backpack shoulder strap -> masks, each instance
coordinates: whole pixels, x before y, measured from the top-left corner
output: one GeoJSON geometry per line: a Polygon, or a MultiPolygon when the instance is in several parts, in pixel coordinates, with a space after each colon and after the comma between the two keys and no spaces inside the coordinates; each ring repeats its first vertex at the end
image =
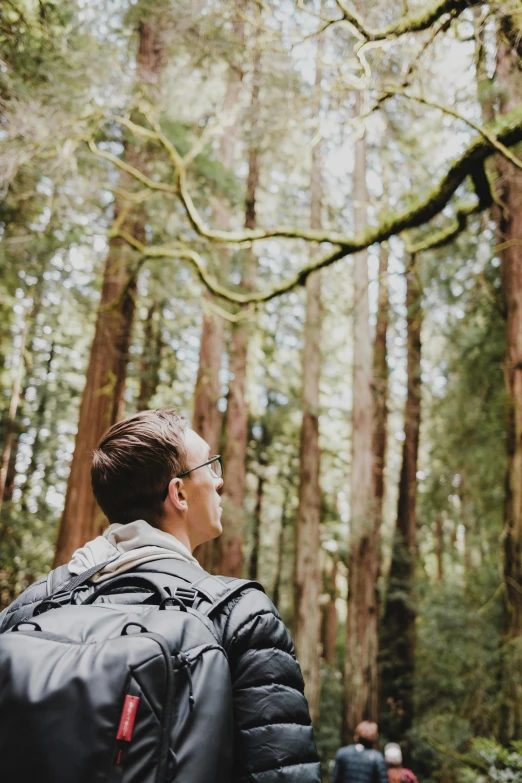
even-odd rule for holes
{"type": "Polygon", "coordinates": [[[50,571],[48,575],[46,584],[47,588],[47,596],[51,595],[55,592],[57,587],[66,580],[71,577],[67,564],[64,564],[50,571]]]}
{"type": "Polygon", "coordinates": [[[204,598],[205,602],[197,606],[197,611],[209,618],[225,603],[232,597],[249,588],[254,588],[264,592],[264,588],[257,582],[230,577],[213,576],[209,574],[200,567],[186,561],[171,559],[166,559],[161,561],[153,561],[138,567],[136,571],[146,571],[161,574],[168,574],[176,577],[187,583],[186,587],[178,587],[173,593],[190,606],[194,605],[198,595],[204,598]]]}
{"type": "Polygon", "coordinates": [[[195,589],[198,589],[198,585],[203,584],[205,590],[211,597],[210,601],[206,606],[202,606],[199,610],[201,613],[210,618],[226,603],[233,597],[238,595],[250,588],[265,592],[261,584],[256,581],[236,578],[222,577],[214,577],[207,574],[191,586],[195,589]]]}
{"type": "Polygon", "coordinates": [[[59,594],[65,594],[70,593],[78,587],[86,583],[95,575],[101,571],[117,557],[115,557],[94,566],[76,575],[72,575],[69,570],[67,565],[60,566],[50,572],[47,578],[47,593],[48,597],[55,597],[59,594]]]}

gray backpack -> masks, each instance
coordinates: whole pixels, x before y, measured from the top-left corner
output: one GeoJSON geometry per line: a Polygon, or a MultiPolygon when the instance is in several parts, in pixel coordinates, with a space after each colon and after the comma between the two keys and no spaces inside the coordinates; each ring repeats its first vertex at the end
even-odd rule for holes
{"type": "Polygon", "coordinates": [[[231,678],[227,658],[212,622],[212,615],[232,596],[259,584],[242,580],[215,579],[189,563],[165,560],[108,580],[85,598],[86,581],[106,564],[55,585],[63,571],[54,572],[48,582],[50,594],[27,616],[0,635],[0,766],[4,783],[35,781],[47,783],[229,783],[233,774],[233,722],[231,678]]]}

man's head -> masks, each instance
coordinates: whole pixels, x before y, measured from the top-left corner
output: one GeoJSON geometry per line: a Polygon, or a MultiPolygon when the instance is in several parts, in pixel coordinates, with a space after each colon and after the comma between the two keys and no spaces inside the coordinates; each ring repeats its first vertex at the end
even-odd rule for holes
{"type": "Polygon", "coordinates": [[[371,748],[377,742],[378,736],[378,725],[374,722],[368,721],[364,721],[359,723],[355,730],[354,737],[355,742],[358,742],[366,747],[371,748]]]}
{"type": "Polygon", "coordinates": [[[219,495],[223,482],[208,465],[193,471],[210,457],[208,444],[186,425],[186,421],[172,409],[140,412],[116,424],[105,433],[94,452],[91,472],[93,491],[99,505],[111,523],[126,523],[143,518],[152,525],[173,534],[192,550],[198,545],[218,536],[222,532],[220,499],[219,495]]]}

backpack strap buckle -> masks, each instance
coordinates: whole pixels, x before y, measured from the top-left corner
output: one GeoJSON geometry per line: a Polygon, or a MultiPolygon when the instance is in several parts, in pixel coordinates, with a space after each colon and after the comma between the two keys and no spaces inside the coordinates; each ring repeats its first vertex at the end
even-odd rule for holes
{"type": "Polygon", "coordinates": [[[196,590],[190,587],[177,587],[173,593],[174,597],[179,598],[187,608],[193,608],[198,594],[196,590]]]}

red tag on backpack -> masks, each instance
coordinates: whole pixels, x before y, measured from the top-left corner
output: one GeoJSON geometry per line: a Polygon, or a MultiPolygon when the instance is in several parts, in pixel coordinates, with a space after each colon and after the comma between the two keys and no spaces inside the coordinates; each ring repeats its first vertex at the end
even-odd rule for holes
{"type": "Polygon", "coordinates": [[[127,695],[125,699],[118,730],[117,739],[129,742],[131,741],[135,720],[140,698],[138,697],[127,695]]]}

